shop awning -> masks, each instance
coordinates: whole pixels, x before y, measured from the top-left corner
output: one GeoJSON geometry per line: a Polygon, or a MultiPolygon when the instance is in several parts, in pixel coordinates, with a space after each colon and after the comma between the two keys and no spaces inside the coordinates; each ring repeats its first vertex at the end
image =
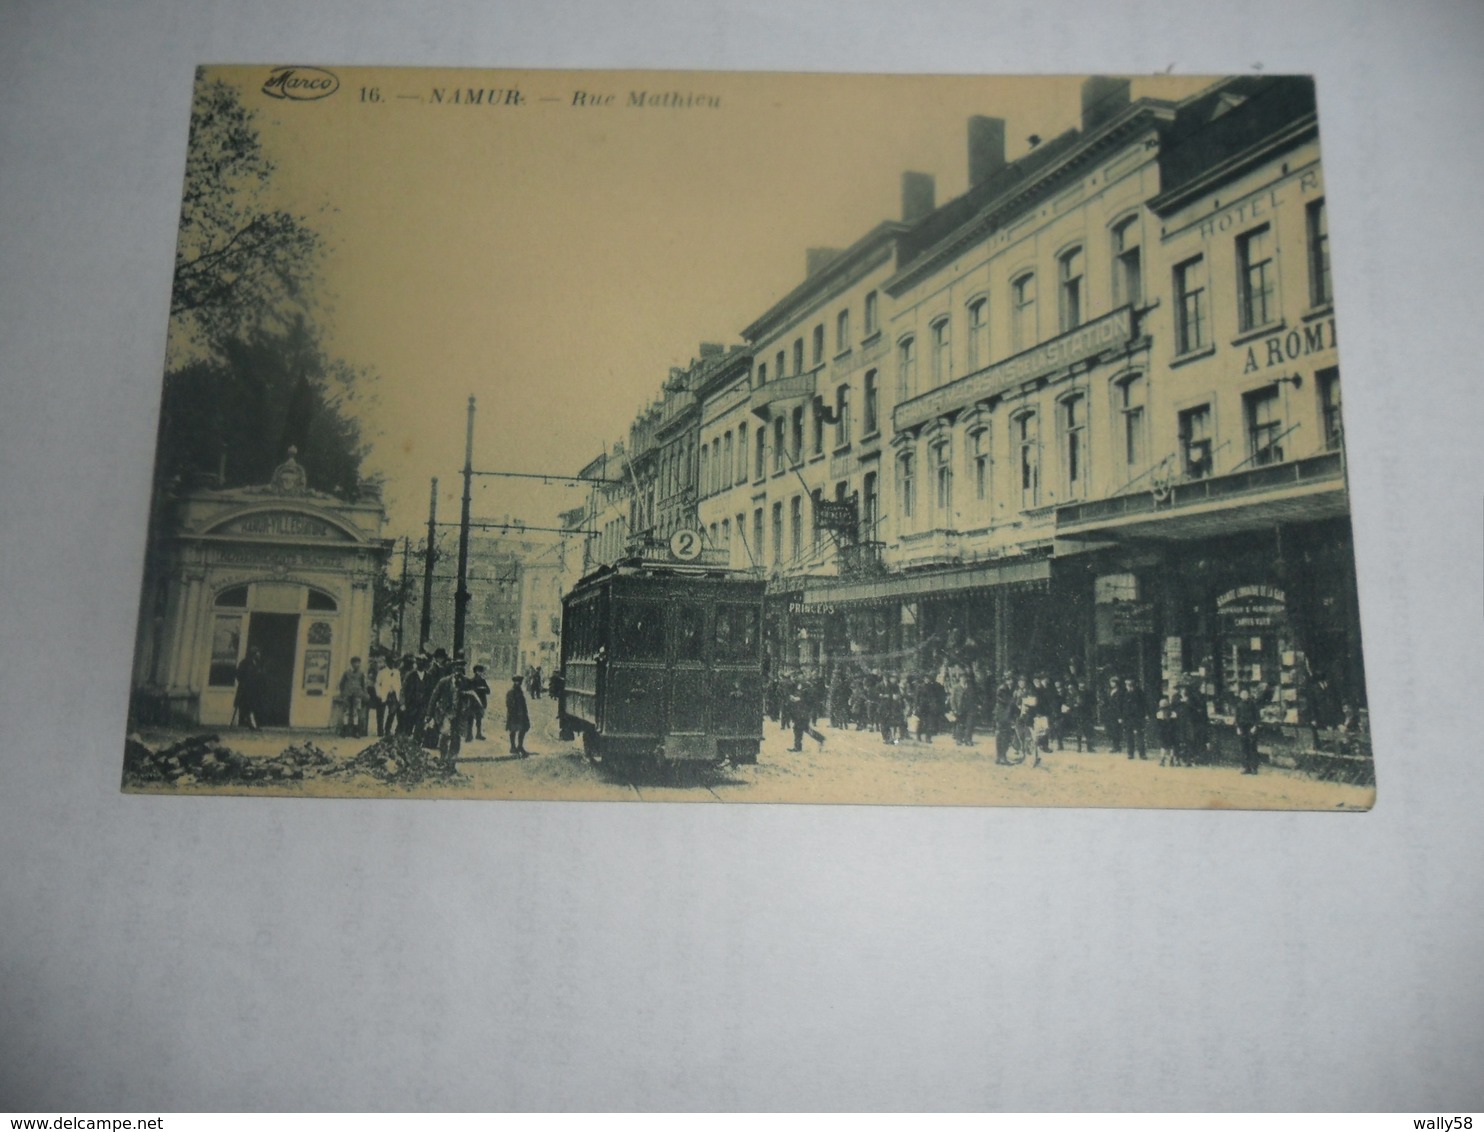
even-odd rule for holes
{"type": "Polygon", "coordinates": [[[1051,561],[1048,557],[1001,563],[975,564],[951,569],[862,581],[810,586],[805,588],[799,612],[827,613],[844,604],[867,604],[936,597],[976,589],[1019,583],[1048,581],[1051,573],[1051,561]]]}
{"type": "Polygon", "coordinates": [[[1268,528],[1281,523],[1312,522],[1350,514],[1341,453],[1333,452],[1295,461],[1173,485],[1162,499],[1147,490],[1057,508],[1056,533],[1057,539],[1115,541],[1126,539],[1191,540],[1268,528]]]}

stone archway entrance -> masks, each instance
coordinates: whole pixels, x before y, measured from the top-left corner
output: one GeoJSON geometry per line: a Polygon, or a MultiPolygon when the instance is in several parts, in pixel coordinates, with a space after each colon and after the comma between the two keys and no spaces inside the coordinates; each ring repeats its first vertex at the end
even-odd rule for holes
{"type": "Polygon", "coordinates": [[[365,663],[374,640],[372,586],[391,549],[380,533],[386,518],[377,492],[369,491],[353,502],[308,489],[303,472],[291,455],[267,486],[194,490],[169,501],[171,534],[161,573],[149,583],[159,589],[149,612],[159,611],[158,644],[136,661],[136,680],[164,699],[173,718],[206,726],[230,726],[238,706],[237,666],[255,649],[260,655],[263,673],[256,706],[260,725],[319,730],[334,726],[336,684],[354,656],[365,663]]]}

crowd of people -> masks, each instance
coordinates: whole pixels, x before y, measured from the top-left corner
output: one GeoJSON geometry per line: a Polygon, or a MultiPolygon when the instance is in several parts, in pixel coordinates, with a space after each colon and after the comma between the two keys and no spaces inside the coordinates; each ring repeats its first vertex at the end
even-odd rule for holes
{"type": "MultiPolygon", "coordinates": [[[[341,735],[366,737],[373,714],[378,738],[396,734],[415,735],[427,747],[447,750],[454,726],[460,726],[463,742],[485,741],[484,725],[492,694],[484,665],[475,665],[471,672],[463,657],[450,657],[444,648],[399,658],[372,657],[369,668],[362,671],[360,657],[352,658],[337,687],[341,710],[341,735]]],[[[522,685],[526,677],[515,675],[505,697],[505,729],[510,739],[510,754],[526,758],[525,738],[531,727],[529,708],[522,685]]],[[[540,699],[541,676],[538,668],[532,679],[533,697],[540,699]]]]}
{"type": "MultiPolygon", "coordinates": [[[[1148,758],[1154,748],[1162,766],[1191,766],[1206,760],[1211,749],[1213,720],[1197,683],[1182,680],[1170,694],[1152,701],[1136,678],[1109,676],[1104,687],[1095,686],[1071,664],[1062,676],[1005,672],[996,677],[982,661],[949,659],[924,672],[895,672],[840,662],[827,674],[817,669],[775,670],[765,687],[765,713],[793,736],[792,751],[800,751],[806,735],[823,747],[827,739],[817,725],[825,718],[832,729],[877,732],[885,744],[932,743],[942,734],[961,746],[973,746],[981,734],[993,736],[996,763],[1009,764],[1012,752],[1039,765],[1042,755],[1055,751],[1095,752],[1102,746],[1131,760],[1148,758]]],[[[440,648],[399,658],[374,656],[364,671],[359,657],[352,658],[338,685],[342,736],[365,736],[374,715],[377,736],[415,734],[427,747],[447,749],[456,722],[465,741],[482,741],[491,692],[483,664],[472,667],[440,648]]],[[[564,691],[560,672],[545,680],[539,667],[513,677],[505,699],[505,726],[512,756],[527,757],[525,739],[531,725],[526,690],[534,700],[546,693],[559,702],[564,691]]],[[[1258,773],[1258,704],[1246,690],[1240,693],[1231,722],[1246,774],[1258,773]]],[[[256,729],[260,659],[250,652],[239,667],[236,723],[256,729]]]]}
{"type": "MultiPolygon", "coordinates": [[[[1006,672],[997,676],[981,662],[948,660],[932,670],[914,673],[886,672],[848,663],[836,665],[830,674],[808,669],[777,671],[767,683],[765,710],[770,718],[795,735],[792,750],[800,750],[806,733],[823,746],[826,738],[815,726],[825,718],[833,729],[879,732],[884,743],[895,745],[910,741],[932,744],[939,735],[950,735],[955,744],[972,747],[980,734],[993,735],[997,763],[1008,764],[1014,750],[1039,764],[1042,754],[1067,750],[1093,752],[1104,748],[1133,760],[1149,758],[1152,747],[1164,766],[1190,766],[1206,759],[1212,740],[1210,714],[1197,684],[1182,681],[1170,696],[1152,699],[1134,677],[1109,676],[1105,687],[1095,687],[1071,665],[1063,676],[1006,672]]],[[[1258,712],[1249,696],[1237,710],[1234,730],[1242,749],[1245,773],[1256,773],[1258,712]]]]}

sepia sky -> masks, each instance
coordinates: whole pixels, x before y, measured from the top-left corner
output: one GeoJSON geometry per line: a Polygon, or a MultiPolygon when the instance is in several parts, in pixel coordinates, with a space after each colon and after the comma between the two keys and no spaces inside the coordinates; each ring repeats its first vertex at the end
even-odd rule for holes
{"type": "MultiPolygon", "coordinates": [[[[671,365],[686,365],[702,341],[735,343],[742,329],[803,279],[806,246],[846,246],[881,221],[900,216],[900,173],[910,169],[935,175],[940,205],[967,189],[966,123],[973,113],[1006,117],[1008,158],[1026,153],[1029,135],[1050,139],[1079,121],[1079,77],[847,76],[663,72],[483,71],[333,68],[341,87],[314,102],[271,98],[261,91],[270,68],[233,66],[205,71],[234,85],[254,112],[267,155],[277,163],[273,202],[305,215],[331,246],[322,274],[327,308],[319,318],[330,352],[379,375],[363,428],[373,447],[366,468],[386,475],[391,535],[414,534],[425,520],[429,476],[440,476],[440,518],[457,519],[466,396],[477,396],[476,468],[571,474],[625,433],[630,420],[657,392],[671,365]],[[720,106],[630,106],[634,92],[715,97],[720,106]],[[520,90],[521,104],[471,105],[452,97],[468,90],[520,90]],[[613,96],[609,105],[573,105],[576,93],[613,96]]],[[[542,526],[582,499],[581,490],[476,478],[475,517],[510,514],[542,526]]],[[[1183,98],[1211,80],[1165,76],[1134,80],[1133,96],[1183,98]]]]}

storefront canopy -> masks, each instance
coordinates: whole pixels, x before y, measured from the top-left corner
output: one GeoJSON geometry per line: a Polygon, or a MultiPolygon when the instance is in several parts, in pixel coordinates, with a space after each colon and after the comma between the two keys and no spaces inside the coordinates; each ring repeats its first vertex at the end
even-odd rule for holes
{"type": "Polygon", "coordinates": [[[982,588],[1018,583],[1048,581],[1051,573],[1051,559],[1037,558],[1010,562],[965,566],[952,569],[863,581],[811,586],[804,590],[800,612],[827,613],[842,605],[883,603],[893,601],[928,598],[982,588]]]}

